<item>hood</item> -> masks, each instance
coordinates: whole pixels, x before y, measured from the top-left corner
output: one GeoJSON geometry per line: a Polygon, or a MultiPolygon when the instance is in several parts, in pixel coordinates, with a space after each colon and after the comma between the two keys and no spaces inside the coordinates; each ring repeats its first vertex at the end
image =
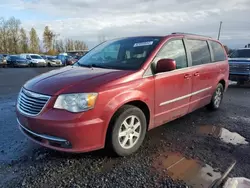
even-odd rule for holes
{"type": "Polygon", "coordinates": [[[43,59],[33,59],[30,61],[37,62],[47,62],[43,59]]]}
{"type": "Polygon", "coordinates": [[[230,58],[228,59],[229,63],[250,63],[250,58],[230,58]]]}
{"type": "Polygon", "coordinates": [[[32,91],[43,94],[52,95],[57,95],[61,93],[80,92],[93,92],[95,88],[103,84],[115,80],[124,76],[132,73],[133,71],[118,70],[110,69],[93,68],[93,69],[89,68],[72,66],[68,66],[63,68],[50,71],[46,73],[40,75],[32,79],[25,83],[24,87],[29,90],[32,91]]]}
{"type": "Polygon", "coordinates": [[[17,59],[14,61],[21,62],[27,62],[27,60],[25,59],[17,59]]]}

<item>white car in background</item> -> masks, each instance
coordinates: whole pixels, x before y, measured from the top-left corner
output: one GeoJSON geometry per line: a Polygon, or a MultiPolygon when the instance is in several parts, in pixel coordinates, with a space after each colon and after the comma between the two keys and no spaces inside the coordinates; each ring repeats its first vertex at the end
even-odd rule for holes
{"type": "Polygon", "coordinates": [[[47,65],[47,63],[40,55],[36,54],[20,54],[20,56],[26,59],[30,62],[30,66],[36,67],[43,66],[41,67],[46,67],[47,65]]]}

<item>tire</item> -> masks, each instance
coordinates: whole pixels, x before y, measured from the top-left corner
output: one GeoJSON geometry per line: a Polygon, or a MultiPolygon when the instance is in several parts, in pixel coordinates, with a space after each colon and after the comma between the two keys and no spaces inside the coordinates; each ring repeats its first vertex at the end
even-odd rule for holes
{"type": "Polygon", "coordinates": [[[220,83],[219,83],[216,88],[215,92],[213,94],[210,104],[207,106],[209,110],[215,111],[215,110],[219,109],[220,105],[222,101],[224,92],[224,88],[222,84],[220,83]]]}
{"type": "Polygon", "coordinates": [[[119,109],[115,114],[112,119],[110,123],[109,129],[107,133],[107,144],[108,148],[112,150],[114,154],[118,155],[119,156],[126,156],[130,155],[138,150],[142,143],[145,137],[147,127],[147,123],[146,118],[143,112],[138,108],[134,106],[130,105],[125,105],[119,109]]]}

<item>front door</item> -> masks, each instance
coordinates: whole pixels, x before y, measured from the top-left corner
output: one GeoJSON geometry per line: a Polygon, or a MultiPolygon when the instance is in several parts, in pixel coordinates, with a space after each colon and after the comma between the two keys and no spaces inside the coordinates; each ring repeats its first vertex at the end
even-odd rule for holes
{"type": "Polygon", "coordinates": [[[169,72],[159,73],[155,75],[155,126],[158,126],[184,115],[188,112],[192,82],[192,75],[188,66],[188,64],[186,52],[182,38],[178,38],[180,39],[176,39],[168,41],[166,43],[159,52],[156,56],[153,63],[156,63],[158,60],[166,58],[174,59],[176,62],[177,69],[169,72]]]}

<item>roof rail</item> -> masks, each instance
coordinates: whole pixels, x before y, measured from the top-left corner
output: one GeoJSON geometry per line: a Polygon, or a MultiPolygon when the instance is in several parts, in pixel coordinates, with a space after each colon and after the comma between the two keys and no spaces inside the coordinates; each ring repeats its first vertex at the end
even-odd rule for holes
{"type": "Polygon", "coordinates": [[[195,34],[182,32],[174,32],[170,34],[177,34],[190,35],[198,36],[211,38],[213,37],[203,35],[195,34]]]}

